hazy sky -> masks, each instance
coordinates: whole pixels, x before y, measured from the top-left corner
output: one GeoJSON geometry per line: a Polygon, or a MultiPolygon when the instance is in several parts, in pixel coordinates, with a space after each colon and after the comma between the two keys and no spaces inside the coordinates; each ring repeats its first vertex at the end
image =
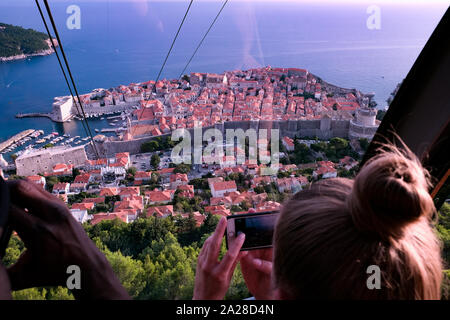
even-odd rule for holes
{"type": "MultiPolygon", "coordinates": [[[[450,5],[450,0],[229,0],[229,2],[286,2],[309,3],[333,3],[337,4],[341,3],[362,4],[402,4],[406,5],[419,4],[429,4],[434,3],[444,5],[450,5]]],[[[94,2],[94,1],[101,2],[184,2],[188,3],[190,0],[75,0],[75,2],[81,2],[85,1],[94,2]]],[[[222,2],[225,0],[194,0],[194,2],[222,2]]]]}
{"type": "MultiPolygon", "coordinates": [[[[229,3],[236,2],[247,2],[252,3],[262,2],[281,3],[285,2],[302,4],[300,3],[329,4],[352,4],[356,5],[360,4],[365,5],[405,5],[409,6],[420,5],[436,5],[440,7],[446,7],[450,6],[450,0],[229,0],[229,3]]],[[[49,0],[50,4],[55,3],[63,3],[102,2],[127,2],[131,3],[142,2],[184,2],[188,4],[190,0],[49,0]]],[[[15,5],[28,5],[34,3],[34,1],[28,0],[0,0],[0,6],[15,5]]],[[[226,0],[194,0],[194,2],[220,2],[222,3],[226,0]]]]}

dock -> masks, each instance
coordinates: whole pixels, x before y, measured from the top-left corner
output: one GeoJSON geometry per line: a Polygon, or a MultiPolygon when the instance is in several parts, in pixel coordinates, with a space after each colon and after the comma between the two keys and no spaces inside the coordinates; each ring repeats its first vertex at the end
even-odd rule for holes
{"type": "Polygon", "coordinates": [[[3,142],[0,143],[0,152],[7,148],[11,145],[17,142],[35,132],[35,130],[33,129],[28,129],[17,134],[3,142]]]}
{"type": "Polygon", "coordinates": [[[16,114],[15,118],[23,118],[40,117],[46,117],[52,119],[52,117],[50,113],[22,113],[16,114]]]}
{"type": "Polygon", "coordinates": [[[118,116],[112,116],[105,118],[108,120],[117,119],[125,117],[121,115],[116,115],[118,116]]]}
{"type": "Polygon", "coordinates": [[[103,133],[108,132],[117,132],[115,133],[122,131],[126,131],[127,129],[128,128],[120,127],[118,128],[104,128],[99,131],[103,133]]]}

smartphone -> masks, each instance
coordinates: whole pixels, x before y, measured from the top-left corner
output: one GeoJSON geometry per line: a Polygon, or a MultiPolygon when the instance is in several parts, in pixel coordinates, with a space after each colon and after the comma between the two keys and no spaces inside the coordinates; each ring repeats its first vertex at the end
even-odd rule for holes
{"type": "Polygon", "coordinates": [[[245,241],[240,251],[247,251],[257,249],[268,248],[272,247],[272,242],[275,224],[278,216],[278,211],[271,211],[269,212],[255,213],[227,216],[226,244],[228,249],[230,245],[240,233],[245,233],[245,241]]]}
{"type": "Polygon", "coordinates": [[[0,175],[0,259],[3,258],[6,249],[10,239],[12,231],[8,223],[9,201],[9,190],[8,186],[0,175]]]}

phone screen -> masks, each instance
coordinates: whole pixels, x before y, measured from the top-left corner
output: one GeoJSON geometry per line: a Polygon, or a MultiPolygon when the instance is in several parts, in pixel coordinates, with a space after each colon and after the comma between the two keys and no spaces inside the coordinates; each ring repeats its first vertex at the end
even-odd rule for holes
{"type": "Polygon", "coordinates": [[[241,233],[245,233],[245,240],[241,250],[245,250],[270,247],[272,246],[273,234],[277,216],[277,212],[270,212],[272,213],[267,213],[247,215],[244,216],[230,217],[234,222],[234,235],[237,236],[241,233]]]}

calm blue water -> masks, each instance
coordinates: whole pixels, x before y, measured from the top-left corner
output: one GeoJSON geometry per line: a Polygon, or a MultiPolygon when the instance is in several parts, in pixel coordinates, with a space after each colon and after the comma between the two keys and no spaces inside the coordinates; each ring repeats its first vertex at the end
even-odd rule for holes
{"type": "MultiPolygon", "coordinates": [[[[325,80],[338,85],[376,93],[376,100],[381,108],[386,105],[385,101],[398,82],[404,78],[447,8],[447,4],[429,6],[381,5],[381,30],[367,30],[367,5],[334,5],[275,2],[271,3],[235,2],[231,0],[187,71],[215,72],[269,65],[281,67],[300,67],[308,69],[325,80]]],[[[187,1],[173,3],[119,2],[51,1],[54,16],[80,93],[84,93],[100,87],[108,88],[122,84],[145,81],[155,78],[187,6],[187,1]],[[66,9],[69,4],[78,4],[81,9],[81,30],[68,30],[66,26],[66,9]]],[[[68,92],[55,55],[27,60],[0,64],[0,141],[22,130],[31,128],[63,132],[85,136],[80,123],[56,124],[46,119],[15,119],[14,114],[21,112],[49,112],[54,96],[67,95],[68,92]]],[[[194,2],[189,15],[162,76],[176,78],[220,7],[222,2],[194,2]]],[[[44,31],[45,30],[32,0],[2,0],[0,4],[0,21],[44,31]]],[[[92,128],[108,127],[106,121],[90,120],[92,128]]]]}

